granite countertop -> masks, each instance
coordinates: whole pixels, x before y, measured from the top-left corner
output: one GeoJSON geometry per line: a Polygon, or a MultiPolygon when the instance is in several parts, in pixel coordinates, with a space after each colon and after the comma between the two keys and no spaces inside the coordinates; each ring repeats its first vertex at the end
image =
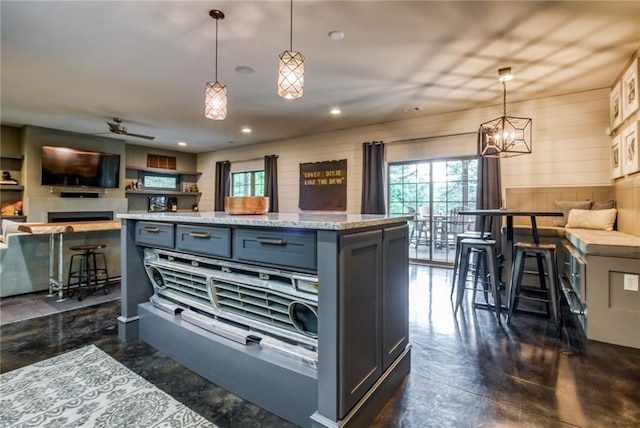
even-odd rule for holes
{"type": "Polygon", "coordinates": [[[228,225],[295,228],[325,230],[344,230],[398,223],[410,221],[413,216],[403,216],[393,217],[382,215],[340,214],[318,213],[269,213],[262,215],[230,215],[224,212],[165,212],[153,213],[137,213],[117,214],[118,218],[150,221],[190,223],[217,225],[228,225]]]}

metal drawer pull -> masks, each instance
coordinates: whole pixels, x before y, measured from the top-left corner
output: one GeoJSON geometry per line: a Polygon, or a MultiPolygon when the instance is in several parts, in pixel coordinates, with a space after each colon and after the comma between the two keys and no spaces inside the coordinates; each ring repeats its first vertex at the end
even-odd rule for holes
{"type": "Polygon", "coordinates": [[[286,245],[287,243],[286,239],[282,238],[278,239],[266,238],[261,238],[259,237],[255,239],[260,243],[264,244],[277,245],[286,245]]]}
{"type": "Polygon", "coordinates": [[[196,238],[202,238],[207,239],[211,237],[211,234],[206,232],[189,232],[189,236],[196,238]]]}
{"type": "Polygon", "coordinates": [[[156,227],[144,227],[144,230],[147,232],[152,233],[156,233],[160,232],[160,228],[156,227]]]}

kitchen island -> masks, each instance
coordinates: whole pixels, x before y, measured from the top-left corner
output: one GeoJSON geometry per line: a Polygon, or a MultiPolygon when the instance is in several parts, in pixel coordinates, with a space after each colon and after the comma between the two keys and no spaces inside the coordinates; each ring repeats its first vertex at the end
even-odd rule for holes
{"type": "Polygon", "coordinates": [[[214,383],[300,426],[311,427],[365,426],[375,417],[410,370],[410,346],[408,332],[408,217],[339,214],[271,213],[264,215],[233,216],[220,212],[122,214],[122,315],[118,318],[119,338],[126,340],[139,337],[188,368],[214,383]]]}

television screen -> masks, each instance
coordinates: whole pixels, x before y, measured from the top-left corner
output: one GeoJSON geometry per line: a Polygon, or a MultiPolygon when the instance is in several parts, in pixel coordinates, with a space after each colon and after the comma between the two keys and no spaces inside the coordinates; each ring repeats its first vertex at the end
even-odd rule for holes
{"type": "Polygon", "coordinates": [[[42,146],[42,185],[111,188],[119,188],[119,178],[120,154],[115,154],[87,151],[55,146],[42,146]]]}

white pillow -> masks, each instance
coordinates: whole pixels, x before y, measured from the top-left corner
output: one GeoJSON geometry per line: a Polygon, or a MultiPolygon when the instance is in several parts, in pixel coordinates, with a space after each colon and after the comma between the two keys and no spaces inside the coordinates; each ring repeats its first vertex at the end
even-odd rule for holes
{"type": "Polygon", "coordinates": [[[612,231],[616,219],[617,209],[611,208],[612,209],[592,210],[571,209],[569,212],[566,228],[594,229],[612,231]]]}

